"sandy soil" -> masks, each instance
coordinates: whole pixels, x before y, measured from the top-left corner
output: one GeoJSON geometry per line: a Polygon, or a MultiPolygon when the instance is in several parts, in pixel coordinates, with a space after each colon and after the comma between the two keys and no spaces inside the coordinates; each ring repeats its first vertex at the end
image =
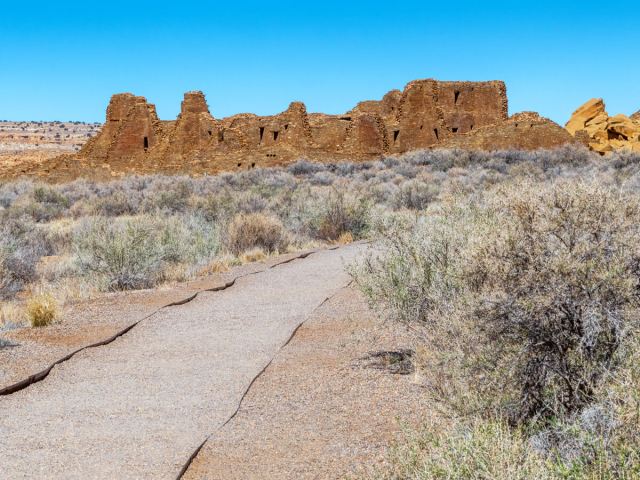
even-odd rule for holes
{"type": "Polygon", "coordinates": [[[240,479],[334,479],[369,473],[384,462],[389,444],[396,438],[400,428],[399,418],[408,423],[418,422],[422,394],[411,373],[397,374],[394,366],[367,359],[372,352],[405,350],[412,343],[408,333],[396,325],[381,322],[368,308],[361,294],[352,287],[341,291],[312,315],[298,331],[293,339],[254,384],[243,401],[238,415],[228,424],[214,433],[193,461],[184,478],[189,480],[240,479]]]}

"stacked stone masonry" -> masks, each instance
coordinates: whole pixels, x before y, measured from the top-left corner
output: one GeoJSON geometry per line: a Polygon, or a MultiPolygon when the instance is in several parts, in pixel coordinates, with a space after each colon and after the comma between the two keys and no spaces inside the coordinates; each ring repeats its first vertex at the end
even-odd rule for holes
{"type": "Polygon", "coordinates": [[[577,141],[560,126],[535,114],[520,114],[509,119],[506,87],[502,81],[474,82],[444,82],[429,79],[412,81],[402,91],[392,90],[379,101],[364,101],[342,116],[307,112],[304,103],[294,102],[284,112],[271,116],[240,114],[220,119],[212,116],[202,92],[189,92],[185,94],[180,113],[176,121],[160,121],[153,106],[144,98],[127,93],[114,95],[107,109],[106,121],[100,133],[89,141],[76,155],[62,156],[38,168],[27,169],[21,173],[41,175],[43,169],[55,180],[81,177],[106,178],[134,173],[182,173],[197,174],[241,170],[287,164],[302,158],[323,162],[368,160],[419,149],[445,147],[494,149],[517,148],[529,149],[550,148],[577,141]]]}

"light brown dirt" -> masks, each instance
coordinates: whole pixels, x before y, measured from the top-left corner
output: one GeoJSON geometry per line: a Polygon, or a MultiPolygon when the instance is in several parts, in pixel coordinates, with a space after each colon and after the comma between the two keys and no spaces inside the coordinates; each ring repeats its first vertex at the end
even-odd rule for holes
{"type": "Polygon", "coordinates": [[[228,424],[214,434],[194,460],[184,477],[189,480],[240,479],[335,479],[368,471],[384,462],[388,447],[400,429],[398,418],[408,422],[417,421],[422,390],[412,382],[413,374],[402,375],[365,367],[369,363],[358,360],[372,351],[404,349],[412,344],[410,336],[396,325],[381,322],[368,308],[361,294],[352,287],[340,292],[318,310],[298,331],[293,339],[254,384],[243,401],[238,415],[228,424]]]}

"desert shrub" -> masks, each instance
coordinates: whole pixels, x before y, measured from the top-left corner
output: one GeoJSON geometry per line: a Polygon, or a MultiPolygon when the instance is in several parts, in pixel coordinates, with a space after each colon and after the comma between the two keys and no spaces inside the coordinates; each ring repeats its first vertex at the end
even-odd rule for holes
{"type": "Polygon", "coordinates": [[[637,307],[639,246],[637,241],[640,207],[636,198],[622,195],[613,190],[577,182],[568,182],[545,188],[524,187],[506,192],[496,207],[501,223],[487,243],[474,254],[475,263],[468,275],[473,288],[477,285],[480,298],[474,314],[483,320],[482,330],[495,358],[495,368],[518,392],[509,408],[521,420],[539,417],[564,417],[582,409],[593,401],[595,389],[616,366],[629,334],[637,328],[631,309],[637,307]]]}
{"type": "Polygon", "coordinates": [[[312,185],[316,185],[327,186],[332,185],[335,180],[335,175],[330,172],[325,171],[315,172],[315,173],[311,175],[309,181],[312,185]]]}
{"type": "MultiPolygon", "coordinates": [[[[121,191],[117,191],[109,195],[97,199],[93,204],[92,213],[95,214],[110,217],[116,217],[126,215],[131,215],[137,212],[130,196],[121,191]]],[[[77,204],[73,206],[76,207],[77,204]]]]}
{"type": "Polygon", "coordinates": [[[439,193],[439,189],[436,185],[419,180],[412,180],[402,184],[397,191],[393,200],[393,204],[395,208],[405,208],[415,210],[423,210],[432,202],[436,199],[439,193]]]}
{"type": "Polygon", "coordinates": [[[463,429],[432,425],[422,428],[398,448],[382,478],[509,478],[596,479],[635,478],[640,474],[639,389],[640,376],[637,314],[638,302],[638,223],[640,212],[637,198],[615,189],[573,180],[547,184],[520,184],[481,196],[456,198],[428,208],[425,216],[395,215],[376,225],[379,243],[353,270],[356,280],[373,305],[385,310],[390,318],[410,324],[419,344],[415,356],[416,368],[431,399],[463,429]]]}
{"type": "Polygon", "coordinates": [[[240,193],[235,200],[235,210],[242,213],[256,213],[264,211],[268,208],[268,202],[265,195],[258,194],[254,191],[240,193]]]}
{"type": "Polygon", "coordinates": [[[164,279],[164,275],[169,269],[178,265],[185,265],[188,273],[197,271],[199,267],[210,262],[220,251],[221,246],[220,233],[216,225],[197,215],[183,215],[185,216],[154,217],[142,216],[119,219],[115,221],[102,217],[89,218],[81,222],[73,236],[73,249],[77,259],[77,266],[84,275],[95,275],[100,278],[99,287],[108,290],[125,290],[151,287],[164,279]]]}
{"type": "Polygon", "coordinates": [[[160,276],[166,260],[167,253],[158,240],[158,236],[151,222],[137,218],[114,222],[101,217],[89,219],[82,222],[74,238],[74,247],[80,269],[86,274],[97,274],[103,281],[102,287],[109,290],[126,290],[151,287],[156,284],[160,276]]]}
{"type": "Polygon", "coordinates": [[[30,324],[33,327],[42,327],[47,326],[54,322],[58,315],[58,307],[56,299],[50,294],[46,293],[31,296],[27,302],[26,309],[30,324]]]}
{"type": "Polygon", "coordinates": [[[63,208],[68,208],[70,203],[68,199],[58,191],[52,187],[44,186],[39,186],[34,189],[33,194],[34,200],[39,203],[45,204],[58,205],[63,208]]]}
{"type": "Polygon", "coordinates": [[[42,229],[27,218],[19,220],[8,219],[0,227],[0,277],[0,298],[10,298],[28,284],[36,280],[37,276],[36,266],[42,256],[51,254],[51,243],[42,229]]]}
{"type": "Polygon", "coordinates": [[[344,233],[349,232],[356,238],[361,238],[365,235],[369,225],[370,215],[370,205],[364,198],[351,196],[335,188],[326,196],[322,202],[316,217],[312,220],[310,228],[313,232],[316,238],[324,240],[336,240],[344,233]]]}
{"type": "Polygon", "coordinates": [[[152,212],[156,210],[161,210],[170,213],[178,213],[185,212],[188,206],[188,202],[191,195],[191,183],[187,180],[180,180],[169,185],[159,184],[149,192],[143,203],[143,209],[147,212],[152,212]]]}
{"type": "Polygon", "coordinates": [[[213,222],[225,222],[234,216],[238,209],[237,200],[233,192],[226,188],[221,191],[221,192],[198,199],[194,205],[194,209],[198,214],[202,216],[207,220],[213,222]]]}
{"type": "Polygon", "coordinates": [[[269,253],[284,250],[288,244],[288,240],[286,232],[281,222],[276,218],[257,213],[252,214],[240,214],[234,217],[228,227],[226,243],[230,251],[237,255],[255,248],[260,248],[269,253]]]}
{"type": "Polygon", "coordinates": [[[355,271],[357,280],[372,302],[385,308],[394,319],[425,326],[425,340],[435,353],[446,344],[446,361],[433,352],[430,360],[443,367],[444,387],[454,383],[451,372],[464,371],[465,382],[456,391],[468,389],[488,403],[481,406],[517,422],[569,417],[593,403],[598,386],[613,373],[637,327],[632,309],[637,305],[638,277],[638,200],[606,188],[575,182],[563,182],[553,186],[518,185],[482,202],[455,202],[410,225],[398,221],[382,227],[381,253],[369,256],[355,271]]]}
{"type": "Polygon", "coordinates": [[[288,172],[295,176],[310,175],[314,173],[319,172],[324,170],[324,166],[321,164],[315,162],[311,162],[304,159],[301,159],[292,164],[287,167],[288,172]]]}

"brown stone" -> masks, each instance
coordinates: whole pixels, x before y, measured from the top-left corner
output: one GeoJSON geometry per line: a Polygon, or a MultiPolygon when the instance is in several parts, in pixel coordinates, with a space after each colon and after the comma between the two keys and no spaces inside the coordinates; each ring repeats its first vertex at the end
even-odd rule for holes
{"type": "MultiPolygon", "coordinates": [[[[452,146],[483,149],[548,148],[577,141],[552,122],[537,116],[508,118],[508,106],[505,83],[499,81],[477,82],[443,82],[428,79],[411,81],[402,91],[392,90],[379,101],[364,101],[343,115],[308,114],[303,103],[294,102],[283,112],[269,117],[244,113],[221,119],[212,117],[202,92],[185,93],[180,115],[175,121],[159,121],[154,107],[143,98],[128,94],[113,95],[107,110],[107,118],[101,132],[87,143],[76,155],[56,158],[44,165],[30,165],[2,175],[17,176],[25,170],[28,174],[47,176],[54,181],[80,177],[107,178],[133,173],[177,173],[200,174],[283,165],[303,157],[314,161],[365,160],[426,148],[452,146]]],[[[596,104],[591,110],[600,111],[596,104]]]]}
{"type": "Polygon", "coordinates": [[[475,150],[532,150],[540,148],[553,148],[564,144],[579,143],[566,130],[556,123],[533,112],[524,112],[512,116],[505,122],[499,123],[478,128],[460,136],[452,137],[442,144],[442,148],[459,148],[475,150]]]}

